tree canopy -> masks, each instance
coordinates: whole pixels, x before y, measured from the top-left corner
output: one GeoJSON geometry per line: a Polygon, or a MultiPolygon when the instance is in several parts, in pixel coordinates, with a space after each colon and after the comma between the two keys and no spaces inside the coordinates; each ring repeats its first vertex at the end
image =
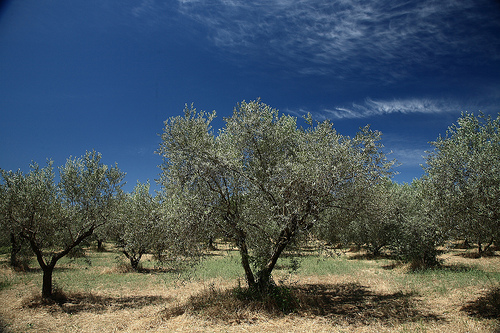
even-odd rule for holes
{"type": "Polygon", "coordinates": [[[427,157],[426,174],[425,180],[432,188],[428,200],[435,200],[435,210],[441,212],[440,219],[446,231],[456,237],[460,237],[477,242],[480,254],[484,249],[482,245],[490,246],[499,236],[500,222],[500,113],[497,119],[481,114],[463,113],[456,123],[449,127],[445,137],[439,136],[437,140],[431,143],[434,148],[427,157]]]}
{"type": "Polygon", "coordinates": [[[353,138],[339,134],[328,120],[317,124],[309,117],[305,123],[306,127],[299,127],[295,117],[280,114],[277,110],[257,100],[238,104],[230,118],[224,118],[225,125],[216,136],[210,126],[216,113],[198,112],[193,106],[185,108],[184,116],[173,117],[166,121],[158,153],[165,157],[162,166],[161,182],[167,195],[183,198],[178,203],[191,207],[199,230],[216,228],[236,245],[239,250],[248,285],[263,290],[272,282],[271,273],[278,259],[285,249],[309,233],[316,224],[325,223],[321,215],[330,209],[342,209],[354,216],[361,207],[364,190],[378,183],[391,174],[392,162],[386,160],[379,142],[381,133],[365,127],[353,138]]]}

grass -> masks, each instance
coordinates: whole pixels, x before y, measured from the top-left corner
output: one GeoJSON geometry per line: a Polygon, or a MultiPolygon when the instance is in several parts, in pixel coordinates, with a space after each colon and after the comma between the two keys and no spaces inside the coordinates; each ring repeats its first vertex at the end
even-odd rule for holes
{"type": "Polygon", "coordinates": [[[331,256],[323,252],[308,250],[299,259],[299,268],[288,258],[281,258],[273,275],[278,286],[264,296],[257,296],[245,288],[239,255],[236,251],[226,250],[213,251],[210,256],[195,265],[179,270],[158,267],[150,257],[143,258],[143,271],[135,272],[125,269],[126,263],[110,245],[107,252],[88,251],[91,265],[83,258],[63,259],[59,262],[54,273],[54,281],[60,296],[58,301],[48,304],[40,299],[41,272],[33,261],[30,271],[16,273],[7,264],[8,254],[0,255],[0,332],[92,332],[96,331],[213,332],[311,332],[500,332],[500,256],[474,259],[463,257],[461,250],[455,250],[443,256],[444,266],[432,270],[414,271],[387,258],[370,259],[361,253],[346,253],[331,256]]]}

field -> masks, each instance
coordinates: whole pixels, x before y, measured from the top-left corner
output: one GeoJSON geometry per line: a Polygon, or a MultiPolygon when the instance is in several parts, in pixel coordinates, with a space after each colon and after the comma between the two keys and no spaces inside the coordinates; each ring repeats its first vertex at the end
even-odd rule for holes
{"type": "Polygon", "coordinates": [[[218,243],[219,250],[213,252],[195,267],[173,270],[156,268],[150,259],[144,259],[142,272],[131,272],[110,244],[106,252],[86,251],[92,263],[82,258],[72,259],[64,258],[56,267],[54,278],[60,298],[59,303],[45,304],[40,298],[41,272],[32,264],[33,269],[26,272],[15,272],[7,265],[8,254],[0,255],[0,332],[280,332],[500,332],[500,255],[475,259],[465,255],[473,250],[454,250],[443,255],[443,267],[425,271],[411,271],[408,267],[386,258],[368,258],[362,253],[337,250],[304,249],[299,269],[291,272],[292,263],[286,258],[282,259],[274,275],[280,293],[263,300],[252,300],[245,294],[243,276],[237,252],[218,243]]]}

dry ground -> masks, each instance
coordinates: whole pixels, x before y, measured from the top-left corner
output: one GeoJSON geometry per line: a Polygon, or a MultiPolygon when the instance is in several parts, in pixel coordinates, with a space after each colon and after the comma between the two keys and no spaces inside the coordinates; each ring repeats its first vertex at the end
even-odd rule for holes
{"type": "Polygon", "coordinates": [[[71,286],[71,281],[65,282],[66,300],[57,304],[42,304],[39,297],[40,272],[13,272],[3,260],[0,269],[4,285],[0,292],[0,332],[242,332],[496,332],[500,332],[498,317],[499,294],[487,293],[500,284],[500,256],[476,259],[463,258],[458,250],[446,255],[445,268],[438,272],[415,274],[389,260],[346,259],[351,253],[339,258],[318,255],[318,266],[341,260],[343,264],[333,272],[321,266],[322,272],[310,274],[306,268],[290,276],[285,269],[278,271],[275,277],[290,294],[291,310],[284,313],[262,302],[249,302],[234,296],[234,289],[239,284],[235,278],[176,279],[164,277],[170,272],[123,273],[114,267],[92,266],[88,267],[67,263],[54,276],[69,274],[76,269],[89,273],[73,279],[81,279],[76,288],[71,286]]]}

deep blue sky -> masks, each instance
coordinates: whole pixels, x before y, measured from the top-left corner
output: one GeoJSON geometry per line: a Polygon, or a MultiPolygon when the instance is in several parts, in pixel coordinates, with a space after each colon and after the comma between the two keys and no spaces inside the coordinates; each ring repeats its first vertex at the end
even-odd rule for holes
{"type": "Polygon", "coordinates": [[[396,182],[408,182],[422,175],[421,158],[430,147],[428,142],[434,140],[465,111],[497,114],[500,110],[500,0],[418,0],[414,1],[366,0],[321,1],[317,0],[72,0],[14,0],[0,2],[0,169],[26,169],[31,160],[43,163],[48,157],[61,166],[69,156],[79,156],[92,149],[102,152],[105,163],[116,163],[127,175],[127,190],[131,190],[137,180],[154,182],[159,172],[160,156],[153,154],[159,144],[163,123],[168,117],[181,114],[185,103],[194,103],[198,109],[217,111],[219,118],[230,115],[236,103],[261,97],[262,101],[283,112],[300,116],[310,111],[317,120],[331,119],[340,133],[353,136],[358,128],[367,124],[383,132],[383,144],[402,165],[397,170],[396,182]]]}

